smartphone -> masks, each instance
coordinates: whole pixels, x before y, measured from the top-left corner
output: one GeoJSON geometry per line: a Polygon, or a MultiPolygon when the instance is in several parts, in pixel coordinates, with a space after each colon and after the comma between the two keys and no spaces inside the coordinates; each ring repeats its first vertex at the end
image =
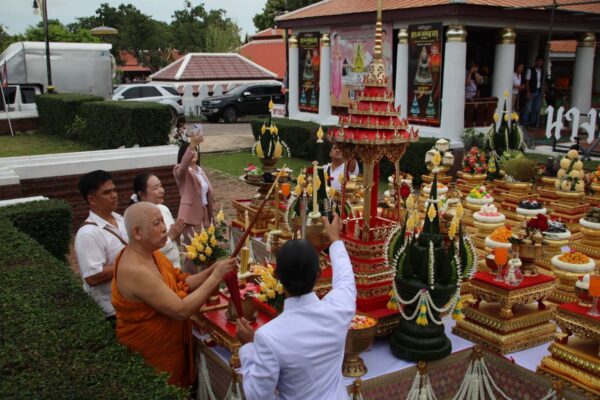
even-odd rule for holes
{"type": "Polygon", "coordinates": [[[193,124],[191,129],[191,133],[194,135],[198,135],[202,136],[203,134],[203,129],[202,124],[193,124]]]}

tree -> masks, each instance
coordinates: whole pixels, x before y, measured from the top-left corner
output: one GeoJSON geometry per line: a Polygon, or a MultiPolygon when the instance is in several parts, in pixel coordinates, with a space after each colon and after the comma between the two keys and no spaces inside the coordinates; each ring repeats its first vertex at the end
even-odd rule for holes
{"type": "MultiPolygon", "coordinates": [[[[59,20],[53,19],[48,19],[48,33],[49,41],[54,42],[99,42],[99,38],[92,35],[88,29],[80,28],[71,30],[66,26],[62,24],[59,20]]],[[[32,41],[45,41],[44,25],[42,20],[35,26],[29,26],[22,37],[23,40],[32,41]]]]}
{"type": "Polygon", "coordinates": [[[15,35],[13,36],[9,34],[6,30],[4,25],[0,24],[0,53],[2,53],[9,45],[13,43],[21,40],[21,39],[20,35],[15,35]]]}
{"type": "Polygon", "coordinates": [[[300,8],[316,3],[321,0],[267,0],[265,5],[261,13],[255,15],[253,19],[254,24],[259,32],[260,31],[275,26],[275,18],[286,10],[286,1],[287,3],[287,11],[293,11],[300,8]]]}

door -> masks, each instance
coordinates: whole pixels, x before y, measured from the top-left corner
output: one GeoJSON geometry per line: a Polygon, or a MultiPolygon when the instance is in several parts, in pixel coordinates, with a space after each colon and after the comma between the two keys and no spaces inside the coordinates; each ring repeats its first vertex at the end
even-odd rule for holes
{"type": "Polygon", "coordinates": [[[141,98],[138,100],[143,101],[159,103],[164,97],[162,94],[156,87],[152,86],[142,86],[140,87],[141,93],[141,98]]]}
{"type": "Polygon", "coordinates": [[[268,105],[269,97],[266,92],[266,88],[262,86],[253,86],[248,89],[243,96],[242,103],[242,114],[251,115],[268,114],[268,105]]]}
{"type": "Polygon", "coordinates": [[[123,100],[130,100],[128,101],[138,100],[140,97],[140,88],[138,87],[132,87],[122,91],[120,94],[123,98],[123,100]]]}

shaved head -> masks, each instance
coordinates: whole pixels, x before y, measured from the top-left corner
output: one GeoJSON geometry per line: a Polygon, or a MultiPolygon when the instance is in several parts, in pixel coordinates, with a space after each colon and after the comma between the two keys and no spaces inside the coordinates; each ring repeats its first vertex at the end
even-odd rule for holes
{"type": "Polygon", "coordinates": [[[149,202],[142,201],[129,206],[124,213],[125,227],[130,238],[134,238],[136,228],[145,229],[151,222],[153,214],[156,215],[157,211],[160,215],[160,211],[157,206],[149,202]]]}

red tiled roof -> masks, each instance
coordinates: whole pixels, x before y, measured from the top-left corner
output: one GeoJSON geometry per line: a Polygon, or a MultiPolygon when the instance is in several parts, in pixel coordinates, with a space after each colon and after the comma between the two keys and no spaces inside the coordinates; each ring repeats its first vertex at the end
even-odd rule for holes
{"type": "Polygon", "coordinates": [[[121,66],[117,66],[117,69],[123,72],[151,72],[150,68],[138,65],[123,65],[121,66]]]}
{"type": "Polygon", "coordinates": [[[262,40],[254,40],[244,45],[239,49],[239,53],[246,58],[275,73],[279,79],[283,79],[285,72],[285,47],[283,37],[278,39],[262,40]]]}
{"type": "MultiPolygon", "coordinates": [[[[375,12],[377,2],[374,0],[325,0],[277,17],[275,21],[284,21],[316,17],[375,12]]],[[[552,5],[553,0],[463,0],[463,4],[473,5],[503,7],[539,7],[552,5]]],[[[445,5],[458,2],[450,0],[382,0],[382,11],[445,5]]],[[[581,2],[581,0],[562,0],[558,3],[563,6],[558,10],[564,10],[594,13],[600,13],[600,3],[593,4],[564,6],[570,3],[574,3],[581,2]]]]}
{"type": "Polygon", "coordinates": [[[550,51],[557,53],[575,53],[577,46],[577,40],[556,40],[550,42],[550,51]]]}
{"type": "Polygon", "coordinates": [[[267,28],[267,29],[260,31],[250,37],[253,40],[263,39],[282,38],[284,34],[284,29],[275,28],[267,28]]]}
{"type": "Polygon", "coordinates": [[[122,66],[138,66],[140,65],[138,61],[136,56],[130,52],[126,50],[120,50],[119,52],[119,56],[122,62],[123,62],[122,66]]]}
{"type": "Polygon", "coordinates": [[[190,81],[217,80],[236,80],[243,79],[247,80],[258,79],[271,79],[276,78],[276,74],[268,70],[236,53],[189,53],[184,57],[167,66],[150,77],[155,80],[190,81]]]}

